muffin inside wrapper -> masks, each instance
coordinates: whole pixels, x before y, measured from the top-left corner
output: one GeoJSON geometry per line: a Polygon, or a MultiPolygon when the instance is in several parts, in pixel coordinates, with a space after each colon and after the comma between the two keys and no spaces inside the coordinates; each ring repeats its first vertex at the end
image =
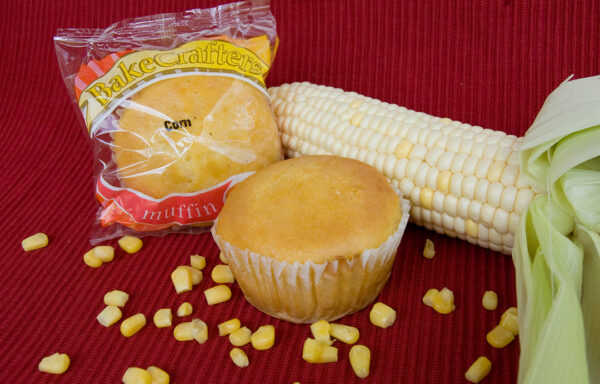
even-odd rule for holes
{"type": "Polygon", "coordinates": [[[331,321],[364,308],[376,298],[389,277],[401,238],[408,222],[410,206],[408,201],[400,197],[403,213],[401,220],[395,232],[376,249],[367,249],[354,257],[336,259],[323,263],[282,261],[235,247],[217,235],[218,218],[211,231],[214,239],[224,255],[238,283],[248,302],[263,312],[275,317],[297,323],[310,323],[323,319],[331,321]]]}

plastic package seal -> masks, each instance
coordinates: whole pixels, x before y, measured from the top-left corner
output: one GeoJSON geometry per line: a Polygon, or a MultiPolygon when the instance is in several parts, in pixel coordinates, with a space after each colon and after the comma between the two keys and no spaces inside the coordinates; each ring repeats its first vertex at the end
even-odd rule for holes
{"type": "Polygon", "coordinates": [[[223,5],[210,9],[195,9],[180,13],[154,15],[121,21],[105,29],[59,29],[54,39],[57,57],[65,83],[81,117],[82,127],[92,143],[95,159],[96,198],[101,205],[91,239],[92,244],[126,234],[140,235],[206,231],[220,212],[227,190],[253,172],[283,158],[278,133],[264,81],[273,61],[278,43],[274,19],[270,11],[268,1],[246,1],[223,5]]]}

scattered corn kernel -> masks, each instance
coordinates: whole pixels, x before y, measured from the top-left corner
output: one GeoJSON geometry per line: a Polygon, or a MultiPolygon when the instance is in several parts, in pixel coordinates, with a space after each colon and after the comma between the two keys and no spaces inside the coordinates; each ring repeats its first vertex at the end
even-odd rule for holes
{"type": "Polygon", "coordinates": [[[173,283],[176,291],[179,294],[188,291],[192,290],[193,285],[192,280],[192,274],[189,268],[183,266],[179,266],[172,272],[171,277],[173,283]]]}
{"type": "Polygon", "coordinates": [[[132,254],[137,252],[142,248],[143,244],[142,240],[138,238],[131,236],[123,236],[123,237],[119,239],[118,243],[121,248],[126,252],[129,254],[132,254]]]}
{"type": "Polygon", "coordinates": [[[182,317],[190,315],[193,311],[193,308],[191,304],[187,302],[183,302],[179,307],[177,311],[177,316],[182,317]]]}
{"type": "Polygon", "coordinates": [[[487,333],[486,338],[489,344],[496,348],[503,348],[509,344],[514,338],[514,335],[509,331],[502,327],[503,326],[498,325],[494,329],[487,333]]]}
{"type": "Polygon", "coordinates": [[[197,341],[200,345],[207,341],[208,337],[208,328],[205,322],[199,319],[195,319],[191,321],[191,326],[193,339],[197,341]]]}
{"type": "Polygon", "coordinates": [[[206,260],[204,256],[196,255],[190,255],[190,266],[198,270],[202,270],[205,268],[206,264],[206,260]]]}
{"type": "Polygon", "coordinates": [[[252,333],[251,330],[244,326],[229,334],[229,340],[232,345],[237,346],[242,346],[247,344],[251,341],[251,337],[252,333]]]}
{"type": "Polygon", "coordinates": [[[465,374],[465,379],[472,383],[478,383],[486,377],[489,373],[491,369],[491,363],[489,359],[484,356],[480,356],[469,368],[465,374]]]}
{"type": "Polygon", "coordinates": [[[22,246],[25,251],[30,251],[42,248],[48,246],[48,238],[46,234],[40,232],[28,237],[22,241],[22,246]]]}
{"type": "Polygon", "coordinates": [[[182,266],[182,267],[187,269],[190,271],[192,278],[192,285],[198,285],[203,279],[203,275],[201,271],[192,267],[188,266],[182,266]]]}
{"type": "Polygon", "coordinates": [[[222,253],[224,252],[220,252],[219,257],[222,263],[227,264],[228,264],[227,260],[224,254],[222,253]]]}
{"type": "Polygon", "coordinates": [[[244,368],[242,367],[246,367],[249,365],[249,361],[247,356],[244,351],[239,348],[235,347],[230,351],[230,356],[234,364],[239,367],[244,368]]]}
{"type": "Polygon", "coordinates": [[[349,359],[354,372],[360,378],[364,378],[369,375],[370,367],[371,354],[369,348],[363,345],[354,345],[351,349],[349,353],[349,359]]]}
{"type": "Polygon", "coordinates": [[[163,308],[158,310],[157,310],[155,314],[154,315],[153,320],[156,327],[160,328],[164,327],[168,327],[172,325],[172,316],[171,309],[169,308],[163,308]]]}
{"type": "Polygon", "coordinates": [[[303,346],[302,358],[306,361],[310,363],[318,363],[319,358],[322,352],[323,346],[317,341],[311,338],[307,338],[303,346]]]}
{"type": "Polygon", "coordinates": [[[499,325],[503,328],[510,332],[515,336],[519,335],[518,312],[514,306],[505,311],[501,318],[499,325]]]}
{"type": "Polygon", "coordinates": [[[47,356],[42,359],[38,365],[38,369],[43,372],[55,374],[61,374],[65,372],[68,368],[70,364],[70,359],[68,355],[59,353],[54,353],[53,355],[47,356]]]}
{"type": "Polygon", "coordinates": [[[211,276],[214,282],[220,284],[234,283],[235,279],[233,275],[229,266],[222,264],[214,267],[212,271],[211,276]]]}
{"type": "Polygon", "coordinates": [[[354,327],[346,325],[335,323],[331,323],[329,331],[331,336],[338,340],[339,340],[347,344],[353,344],[358,341],[360,335],[358,329],[354,327]]]}
{"type": "Polygon", "coordinates": [[[386,328],[394,324],[396,317],[396,311],[390,307],[383,303],[379,302],[374,304],[370,313],[370,319],[371,323],[382,328],[386,328]]]}
{"type": "Polygon", "coordinates": [[[422,299],[423,303],[429,307],[433,307],[433,300],[439,293],[440,292],[436,289],[434,288],[430,288],[425,294],[422,299]]]}
{"type": "Polygon", "coordinates": [[[273,325],[265,325],[258,328],[251,336],[251,342],[254,349],[261,350],[266,350],[270,348],[274,345],[275,335],[275,330],[273,325]]]}
{"type": "Polygon", "coordinates": [[[208,305],[212,305],[224,302],[230,299],[232,295],[231,291],[229,287],[225,285],[220,285],[213,287],[206,290],[204,292],[208,305]]]}
{"type": "Polygon", "coordinates": [[[503,314],[502,316],[504,316],[509,313],[514,315],[518,317],[518,309],[515,307],[509,307],[503,314]]]}
{"type": "Polygon", "coordinates": [[[176,340],[181,341],[189,341],[194,339],[192,328],[192,322],[184,322],[179,324],[174,328],[173,333],[176,340]]]}
{"type": "Polygon", "coordinates": [[[97,268],[101,266],[103,263],[103,261],[99,259],[94,256],[94,251],[95,250],[91,249],[84,254],[83,259],[86,265],[87,265],[93,268],[97,268]]]}
{"type": "Polygon", "coordinates": [[[151,374],[147,371],[141,368],[135,367],[129,367],[125,372],[122,378],[122,382],[125,384],[152,384],[152,378],[151,374]]]}
{"type": "Polygon", "coordinates": [[[433,309],[439,313],[444,314],[448,314],[455,310],[454,299],[454,295],[452,291],[445,287],[439,292],[439,294],[433,297],[433,309]]]}
{"type": "Polygon", "coordinates": [[[111,246],[106,245],[102,246],[97,246],[93,248],[93,253],[94,257],[103,261],[104,262],[109,262],[113,260],[114,258],[114,248],[111,246]]]}
{"type": "Polygon", "coordinates": [[[326,363],[337,362],[338,360],[338,349],[335,347],[327,345],[322,345],[321,353],[317,359],[317,363],[326,363]]]}
{"type": "Polygon", "coordinates": [[[146,319],[143,313],[139,313],[126,319],[121,323],[120,330],[124,336],[129,337],[137,333],[140,329],[144,327],[146,323],[146,319]]]}
{"type": "Polygon", "coordinates": [[[490,310],[494,310],[497,308],[498,300],[497,294],[493,291],[485,291],[482,300],[482,304],[485,309],[490,310]]]}
{"type": "Polygon", "coordinates": [[[150,374],[151,378],[151,384],[169,384],[170,380],[170,378],[167,372],[166,372],[160,368],[155,366],[151,366],[146,369],[149,374],[150,374]]]}
{"type": "Polygon", "coordinates": [[[115,290],[108,292],[105,294],[103,299],[105,304],[109,306],[112,305],[119,307],[124,307],[127,302],[129,299],[129,295],[125,292],[118,290],[115,290]]]}
{"type": "Polygon", "coordinates": [[[108,327],[112,325],[121,319],[122,313],[120,309],[116,306],[112,305],[108,305],[99,313],[97,317],[97,321],[103,326],[108,327]]]}
{"type": "Polygon", "coordinates": [[[241,327],[241,323],[239,319],[235,318],[229,320],[222,323],[218,324],[219,335],[224,336],[228,335],[237,330],[241,327]]]}
{"type": "Polygon", "coordinates": [[[315,340],[317,340],[320,344],[325,345],[331,345],[333,342],[330,337],[330,323],[324,320],[320,320],[310,325],[311,332],[315,340]]]}
{"type": "Polygon", "coordinates": [[[423,256],[426,258],[431,259],[433,258],[435,254],[434,244],[431,239],[426,239],[426,240],[423,252],[423,256]]]}

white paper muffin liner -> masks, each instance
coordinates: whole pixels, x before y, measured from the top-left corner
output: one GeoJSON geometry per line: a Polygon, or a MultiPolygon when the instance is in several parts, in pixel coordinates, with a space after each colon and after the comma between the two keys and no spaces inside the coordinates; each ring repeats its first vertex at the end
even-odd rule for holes
{"type": "Polygon", "coordinates": [[[290,263],[238,248],[221,238],[216,232],[218,218],[215,222],[211,231],[214,239],[225,257],[238,283],[248,302],[263,312],[275,317],[297,323],[311,323],[322,319],[331,321],[364,308],[376,298],[389,277],[398,248],[409,218],[410,203],[406,200],[400,197],[403,215],[395,232],[376,249],[366,249],[362,253],[351,258],[336,259],[317,264],[311,261],[290,263]]]}

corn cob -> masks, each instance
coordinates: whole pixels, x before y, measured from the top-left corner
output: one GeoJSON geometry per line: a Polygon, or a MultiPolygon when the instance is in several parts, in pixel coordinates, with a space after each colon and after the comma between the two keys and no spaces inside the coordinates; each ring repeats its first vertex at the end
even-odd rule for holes
{"type": "Polygon", "coordinates": [[[519,172],[518,154],[522,139],[512,135],[418,112],[340,89],[306,83],[287,84],[269,89],[286,157],[322,154],[329,154],[356,159],[367,163],[383,173],[411,202],[411,221],[439,233],[459,238],[484,247],[507,254],[511,253],[516,228],[520,218],[535,195],[533,188],[524,181],[519,172]]]}

